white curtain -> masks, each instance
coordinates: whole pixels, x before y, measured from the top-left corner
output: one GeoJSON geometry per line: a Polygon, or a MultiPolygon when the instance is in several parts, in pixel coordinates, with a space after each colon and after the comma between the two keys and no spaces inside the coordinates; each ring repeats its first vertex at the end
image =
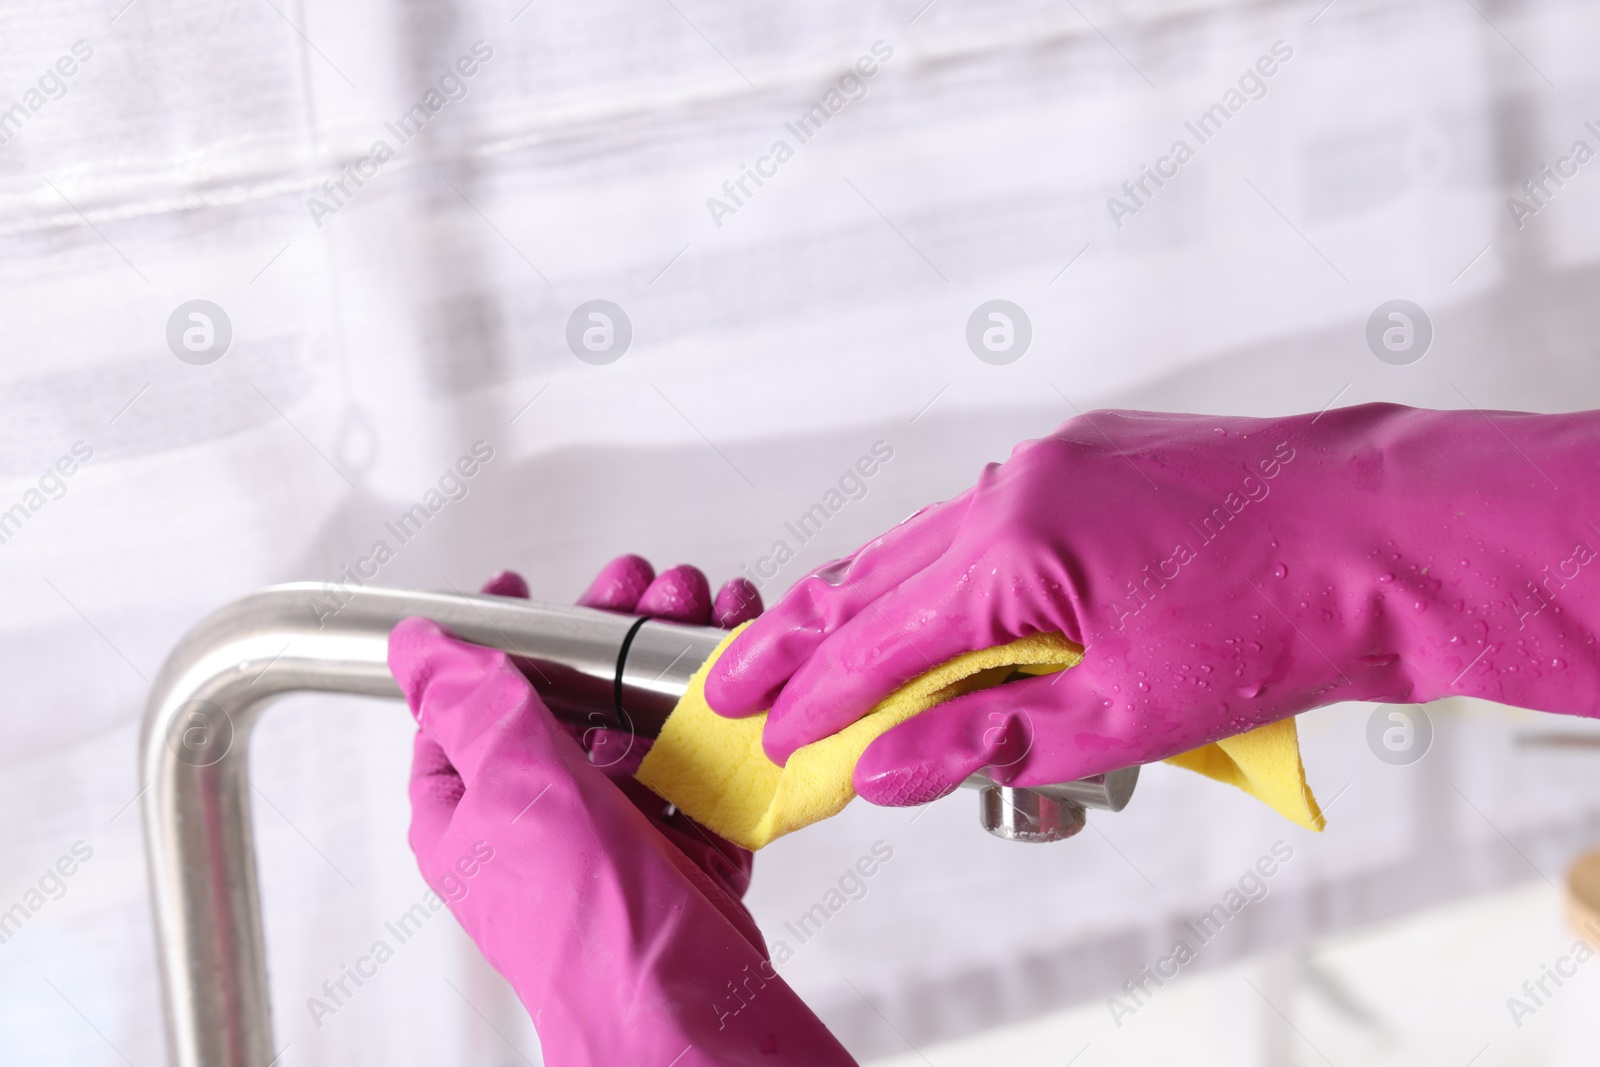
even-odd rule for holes
{"type": "MultiPolygon", "coordinates": [[[[619,551],[704,566],[715,580],[752,568],[855,459],[885,441],[894,457],[765,587],[770,599],[798,575],[972,480],[981,464],[1091,405],[1265,414],[1384,399],[1429,406],[1561,410],[1600,406],[1596,337],[1600,171],[1591,163],[1532,201],[1519,188],[1586,141],[1600,11],[1574,0],[1036,3],[732,4],[723,0],[306,2],[8,2],[0,40],[0,657],[0,911],[21,904],[27,920],[0,945],[0,1063],[157,1064],[165,1053],[136,798],[135,739],[147,684],[178,637],[209,610],[273,581],[335,579],[479,440],[494,459],[380,571],[383,585],[466,589],[502,566],[523,570],[539,598],[570,599],[619,551]],[[1011,365],[982,363],[966,345],[967,317],[989,299],[1014,301],[1031,320],[1031,348],[1011,365]],[[1421,305],[1434,335],[1420,362],[1391,366],[1368,349],[1368,316],[1394,298],[1421,305]],[[596,298],[623,308],[633,339],[620,360],[595,366],[568,350],[568,316],[596,298]],[[1218,127],[1203,142],[1186,126],[1209,112],[1218,127]],[[1193,157],[1164,164],[1181,138],[1193,157]]],[[[1435,749],[1415,768],[1386,767],[1366,749],[1367,707],[1334,708],[1303,720],[1306,760],[1333,825],[1316,839],[1227,789],[1164,767],[1148,771],[1132,806],[1065,845],[1031,849],[985,838],[965,793],[916,813],[860,806],[759,856],[752,907],[774,941],[879,840],[894,856],[784,972],[860,1056],[890,1053],[1116,991],[1280,838],[1296,856],[1198,967],[1476,890],[1555,873],[1600,822],[1600,786],[1580,758],[1512,746],[1528,717],[1465,705],[1434,709],[1435,749]]],[[[540,1062],[532,1028],[447,915],[436,919],[345,1010],[314,1022],[304,1003],[424,891],[404,846],[407,718],[395,705],[302,698],[269,715],[256,744],[257,815],[276,1026],[285,1065],[540,1062]]]]}

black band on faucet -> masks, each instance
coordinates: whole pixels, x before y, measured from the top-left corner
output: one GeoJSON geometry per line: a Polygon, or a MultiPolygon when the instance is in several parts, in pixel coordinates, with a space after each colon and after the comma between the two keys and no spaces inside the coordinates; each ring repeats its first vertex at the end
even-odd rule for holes
{"type": "Polygon", "coordinates": [[[627,657],[633,640],[644,623],[650,621],[650,616],[639,617],[626,634],[619,649],[614,682],[614,706],[620,724],[632,734],[633,728],[630,719],[623,707],[623,679],[627,657]]]}

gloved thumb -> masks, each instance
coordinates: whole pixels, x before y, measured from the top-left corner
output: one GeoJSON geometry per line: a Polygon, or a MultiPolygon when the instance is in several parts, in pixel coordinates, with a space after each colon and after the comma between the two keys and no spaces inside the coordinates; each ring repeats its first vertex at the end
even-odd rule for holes
{"type": "Polygon", "coordinates": [[[439,744],[420,729],[415,738],[409,790],[412,816],[408,840],[413,852],[419,856],[429,855],[442,838],[465,791],[464,783],[439,744]]]}
{"type": "Polygon", "coordinates": [[[559,727],[526,680],[503,652],[464,642],[445,632],[435,621],[412,616],[399,622],[390,634],[388,652],[389,666],[423,733],[437,743],[445,758],[469,788],[481,778],[485,766],[514,749],[516,762],[526,765],[588,763],[572,738],[559,727]]]}

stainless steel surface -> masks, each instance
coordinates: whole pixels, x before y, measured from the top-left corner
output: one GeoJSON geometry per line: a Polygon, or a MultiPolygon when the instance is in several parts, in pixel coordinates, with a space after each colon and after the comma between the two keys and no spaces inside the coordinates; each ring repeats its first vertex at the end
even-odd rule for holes
{"type": "MultiPolygon", "coordinates": [[[[280,1053],[273,1045],[252,830],[248,764],[250,733],[263,710],[278,696],[308,690],[397,699],[401,695],[387,668],[387,634],[400,619],[416,614],[432,618],[467,640],[506,650],[525,666],[552,712],[572,722],[623,727],[652,738],[695,672],[725,635],[722,631],[508,598],[397,591],[369,587],[341,591],[335,601],[318,585],[272,587],[231,604],[197,624],[172,652],[152,688],[141,735],[142,810],[171,1056],[174,1067],[269,1067],[280,1053]]],[[[1083,827],[1083,804],[1120,811],[1137,776],[1137,768],[1094,779],[1029,791],[1004,788],[978,776],[966,784],[982,787],[985,828],[1015,840],[1060,840],[1083,827]]]]}
{"type": "Polygon", "coordinates": [[[1140,768],[1134,766],[1066,783],[1020,788],[1000,786],[981,774],[972,776],[962,786],[980,790],[980,820],[985,830],[1003,839],[1031,843],[1045,843],[1064,840],[1078,833],[1086,824],[1086,807],[1118,813],[1128,804],[1136,785],[1140,768]]]}
{"type": "Polygon", "coordinates": [[[1081,803],[1065,797],[1049,795],[1039,790],[1013,788],[990,784],[980,793],[980,815],[983,827],[992,834],[1007,840],[1029,843],[1046,843],[1060,841],[1076,835],[1086,826],[1085,808],[1081,803]]]}
{"type": "MultiPolygon", "coordinates": [[[[296,691],[322,691],[391,698],[401,695],[386,666],[387,634],[406,615],[427,615],[469,640],[507,650],[528,663],[554,713],[583,723],[614,723],[618,650],[637,619],[600,612],[503,598],[361,589],[348,592],[336,613],[320,587],[307,584],[271,588],[233,603],[196,625],[171,654],[152,688],[141,735],[142,807],[172,1061],[180,1067],[267,1067],[278,1053],[272,1042],[248,783],[248,739],[261,712],[276,697],[296,691]]],[[[720,631],[651,621],[639,626],[623,676],[622,707],[638,733],[652,736],[693,672],[724,635],[720,631]]]]}
{"type": "Polygon", "coordinates": [[[1034,791],[1053,797],[1074,801],[1086,807],[1115,812],[1121,812],[1130,800],[1137,783],[1139,767],[1133,766],[1074,781],[1052,785],[1032,787],[1034,791]]]}

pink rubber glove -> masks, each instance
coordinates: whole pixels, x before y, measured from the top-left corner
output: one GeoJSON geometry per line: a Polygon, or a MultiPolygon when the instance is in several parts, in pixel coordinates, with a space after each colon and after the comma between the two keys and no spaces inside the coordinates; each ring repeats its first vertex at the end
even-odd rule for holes
{"type": "MultiPolygon", "coordinates": [[[[714,625],[728,630],[759,615],[763,609],[762,598],[752,582],[738,576],[724,583],[713,602],[705,574],[691,565],[676,565],[657,576],[651,564],[639,555],[626,554],[613,559],[599,573],[578,601],[581,606],[696,625],[714,625]]],[[[600,725],[563,724],[589,753],[591,761],[618,781],[629,781],[650,747],[650,739],[600,725]]],[[[526,599],[530,595],[526,581],[514,571],[502,571],[493,576],[481,589],[482,593],[526,599]]],[[[539,677],[537,669],[513,657],[512,661],[532,682],[539,677]]]]}
{"type": "Polygon", "coordinates": [[[1041,631],[1060,631],[1087,648],[1080,667],[955,699],[894,728],[868,747],[855,772],[856,791],[879,804],[918,804],[944,794],[981,767],[1006,784],[1035,786],[1156,760],[1337,700],[1420,702],[1458,693],[1545,711],[1599,715],[1600,566],[1600,413],[1553,415],[1418,410],[1375,404],[1277,420],[1101,411],[1069,421],[1048,438],[1024,443],[963,495],[923,511],[849,556],[803,579],[735,642],[708,677],[707,698],[722,714],[743,715],[771,706],[763,744],[773,760],[844,727],[902,682],[956,655],[1041,631]]]}
{"type": "MultiPolygon", "coordinates": [[[[577,603],[586,607],[730,629],[761,614],[763,606],[759,592],[749,580],[737,576],[724,584],[713,601],[709,594],[709,584],[703,572],[690,565],[677,565],[657,576],[650,562],[637,555],[628,554],[615,558],[603,568],[577,603]]],[[[480,590],[486,594],[522,598],[530,596],[526,581],[514,571],[502,571],[493,576],[480,590]]]]}
{"type": "MultiPolygon", "coordinates": [[[[413,808],[410,842],[425,876],[494,967],[506,976],[533,1017],[547,1062],[557,1067],[578,1065],[851,1064],[853,1060],[771,968],[759,931],[739,900],[749,880],[749,854],[708,833],[630,780],[613,781],[550,714],[505,654],[455,640],[429,619],[410,618],[397,625],[390,638],[389,663],[419,723],[410,791],[413,808]]],[[[502,595],[526,595],[526,584],[504,572],[484,590],[502,595]]],[[[709,596],[673,599],[679,611],[710,610],[709,596]]],[[[639,565],[618,560],[601,578],[639,565]]],[[[680,568],[677,581],[694,588],[693,577],[680,568]]]]}

